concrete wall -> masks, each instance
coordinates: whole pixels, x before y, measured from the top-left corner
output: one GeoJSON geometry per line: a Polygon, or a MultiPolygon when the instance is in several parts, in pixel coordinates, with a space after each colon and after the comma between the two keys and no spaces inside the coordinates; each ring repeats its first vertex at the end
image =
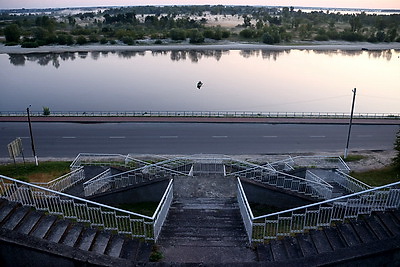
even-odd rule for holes
{"type": "Polygon", "coordinates": [[[168,185],[169,181],[168,179],[147,183],[143,185],[139,185],[132,186],[109,192],[101,194],[88,198],[93,201],[102,203],[108,205],[116,205],[126,203],[152,202],[159,202],[161,199],[168,185]]]}
{"type": "Polygon", "coordinates": [[[265,187],[242,180],[242,185],[246,194],[246,196],[249,202],[264,204],[282,209],[288,209],[313,203],[315,202],[310,200],[294,195],[296,194],[290,194],[273,188],[269,188],[265,187]]]}

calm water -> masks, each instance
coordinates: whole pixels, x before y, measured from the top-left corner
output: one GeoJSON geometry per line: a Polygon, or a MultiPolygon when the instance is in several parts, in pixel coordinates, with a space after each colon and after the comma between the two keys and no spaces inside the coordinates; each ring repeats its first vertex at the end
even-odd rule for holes
{"type": "Polygon", "coordinates": [[[349,112],[351,107],[352,89],[357,87],[357,94],[355,112],[379,113],[384,112],[400,113],[400,51],[308,51],[292,50],[275,52],[267,51],[189,51],[102,53],[104,52],[21,55],[0,55],[0,78],[1,84],[0,111],[24,111],[28,105],[32,103],[32,110],[40,111],[44,105],[55,111],[252,111],[349,112]],[[205,84],[199,91],[195,84],[200,80],[205,84]]]}

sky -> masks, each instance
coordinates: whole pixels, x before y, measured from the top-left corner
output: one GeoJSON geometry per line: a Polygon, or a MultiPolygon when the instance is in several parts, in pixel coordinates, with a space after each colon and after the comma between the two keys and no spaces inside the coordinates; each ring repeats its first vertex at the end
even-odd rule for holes
{"type": "Polygon", "coordinates": [[[96,6],[124,6],[147,5],[204,5],[202,4],[216,5],[220,4],[225,5],[256,5],[279,6],[294,6],[317,7],[331,7],[354,8],[388,9],[400,9],[400,0],[0,0],[0,9],[21,8],[38,8],[61,7],[73,7],[96,6]]]}

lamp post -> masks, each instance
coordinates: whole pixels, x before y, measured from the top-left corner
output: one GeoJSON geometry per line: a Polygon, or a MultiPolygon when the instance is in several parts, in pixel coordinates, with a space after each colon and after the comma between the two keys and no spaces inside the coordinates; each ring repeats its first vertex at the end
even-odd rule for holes
{"type": "Polygon", "coordinates": [[[349,144],[351,129],[353,117],[354,106],[355,104],[356,88],[355,88],[352,90],[353,94],[353,99],[352,103],[351,114],[350,118],[349,125],[348,133],[346,146],[344,154],[344,159],[348,158],[347,157],[349,144]]]}
{"type": "Polygon", "coordinates": [[[30,104],[27,108],[28,121],[29,127],[30,132],[31,144],[32,149],[35,160],[35,165],[38,166],[38,160],[36,155],[34,142],[32,130],[30,115],[30,109],[31,105],[30,104]]]}

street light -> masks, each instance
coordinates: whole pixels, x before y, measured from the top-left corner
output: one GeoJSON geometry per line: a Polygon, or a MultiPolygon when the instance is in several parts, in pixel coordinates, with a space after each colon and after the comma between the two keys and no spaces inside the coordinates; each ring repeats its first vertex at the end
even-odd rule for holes
{"type": "Polygon", "coordinates": [[[31,143],[33,153],[35,160],[35,165],[38,166],[38,160],[36,155],[34,141],[33,136],[31,123],[30,116],[30,109],[31,105],[30,104],[27,108],[28,121],[30,133],[31,143]]]}
{"type": "Polygon", "coordinates": [[[349,144],[351,129],[353,117],[354,106],[355,104],[356,88],[355,88],[352,90],[353,94],[353,99],[352,103],[351,114],[349,124],[348,134],[347,138],[347,142],[344,155],[344,159],[348,158],[347,157],[349,144]]]}

